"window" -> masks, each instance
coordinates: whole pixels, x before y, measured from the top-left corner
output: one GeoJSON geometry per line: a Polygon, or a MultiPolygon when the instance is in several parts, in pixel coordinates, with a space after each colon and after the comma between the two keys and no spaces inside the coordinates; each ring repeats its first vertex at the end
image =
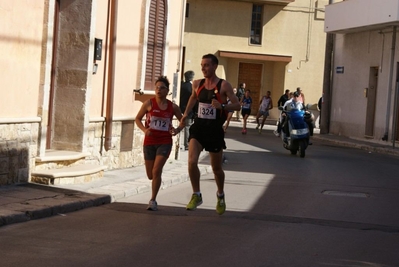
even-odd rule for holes
{"type": "Polygon", "coordinates": [[[250,38],[250,44],[261,44],[262,36],[262,18],[263,6],[261,5],[255,5],[254,3],[252,13],[251,29],[250,38]]]}
{"type": "Polygon", "coordinates": [[[164,57],[166,25],[167,20],[166,15],[166,0],[151,0],[149,16],[148,34],[147,51],[146,65],[145,74],[145,90],[153,90],[155,81],[159,76],[163,74],[164,57]]]}

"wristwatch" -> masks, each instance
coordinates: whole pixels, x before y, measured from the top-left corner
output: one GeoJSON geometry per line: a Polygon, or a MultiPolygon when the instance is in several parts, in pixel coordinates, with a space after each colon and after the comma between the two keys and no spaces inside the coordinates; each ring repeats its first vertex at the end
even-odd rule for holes
{"type": "Polygon", "coordinates": [[[225,109],[225,104],[221,104],[222,111],[223,110],[225,109]]]}

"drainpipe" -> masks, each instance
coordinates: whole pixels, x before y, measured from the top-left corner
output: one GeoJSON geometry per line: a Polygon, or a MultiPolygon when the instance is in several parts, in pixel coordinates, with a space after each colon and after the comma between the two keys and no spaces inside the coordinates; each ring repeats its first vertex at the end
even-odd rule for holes
{"type": "Polygon", "coordinates": [[[298,70],[301,68],[301,64],[302,62],[306,63],[309,61],[310,55],[310,41],[311,37],[312,19],[312,11],[313,7],[312,4],[312,0],[310,0],[309,6],[308,19],[308,27],[307,38],[306,53],[305,60],[300,60],[297,68],[298,70]]]}
{"type": "Polygon", "coordinates": [[[117,25],[117,18],[118,0],[111,0],[110,38],[109,51],[110,51],[108,65],[108,73],[107,94],[106,111],[105,124],[106,122],[105,129],[105,140],[104,147],[106,151],[112,148],[112,131],[113,111],[114,89],[115,71],[116,49],[117,25]]]}
{"type": "MultiPolygon", "coordinates": [[[[394,63],[395,54],[396,40],[396,32],[397,26],[393,26],[392,40],[391,51],[390,65],[388,85],[388,92],[387,96],[388,98],[387,102],[386,121],[385,132],[384,136],[381,140],[387,141],[388,139],[389,123],[391,104],[392,86],[392,82],[394,63]]],[[[394,138],[393,140],[393,144],[395,142],[394,138]]]]}

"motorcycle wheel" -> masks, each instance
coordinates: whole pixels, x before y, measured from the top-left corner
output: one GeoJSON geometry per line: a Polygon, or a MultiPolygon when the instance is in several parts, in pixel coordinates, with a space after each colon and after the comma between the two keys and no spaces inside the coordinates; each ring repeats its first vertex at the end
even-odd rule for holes
{"type": "Polygon", "coordinates": [[[299,147],[300,157],[302,158],[306,157],[305,156],[306,145],[304,140],[300,140],[299,143],[299,147]]]}

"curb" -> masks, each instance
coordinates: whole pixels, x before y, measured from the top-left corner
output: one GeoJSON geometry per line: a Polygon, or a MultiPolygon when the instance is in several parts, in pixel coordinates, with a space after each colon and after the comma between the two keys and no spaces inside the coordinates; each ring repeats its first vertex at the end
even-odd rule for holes
{"type": "Polygon", "coordinates": [[[11,224],[29,221],[31,220],[40,219],[56,215],[62,215],[66,213],[75,211],[90,207],[99,206],[111,203],[110,196],[104,195],[96,196],[79,192],[77,193],[72,193],[67,189],[64,195],[59,195],[58,202],[64,202],[54,205],[49,205],[45,203],[40,204],[43,200],[34,199],[26,201],[22,203],[10,204],[10,208],[12,211],[8,214],[4,215],[0,215],[0,227],[11,224]],[[71,198],[76,199],[71,201],[71,198]]]}
{"type": "Polygon", "coordinates": [[[320,136],[314,135],[312,138],[322,141],[328,142],[338,146],[344,147],[355,148],[366,151],[375,153],[384,154],[395,156],[399,156],[399,151],[389,147],[385,147],[369,145],[364,143],[356,143],[356,140],[351,141],[353,142],[338,140],[334,140],[327,137],[320,136]]]}

